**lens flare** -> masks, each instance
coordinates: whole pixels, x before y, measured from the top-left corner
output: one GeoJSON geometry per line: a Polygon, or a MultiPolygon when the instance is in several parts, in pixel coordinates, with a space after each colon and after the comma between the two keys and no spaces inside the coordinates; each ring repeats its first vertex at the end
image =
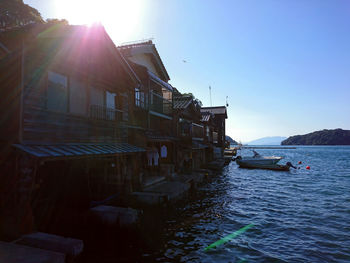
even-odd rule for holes
{"type": "Polygon", "coordinates": [[[251,224],[250,224],[246,226],[225,237],[213,243],[205,248],[204,251],[208,251],[210,249],[215,248],[231,240],[239,235],[243,233],[255,225],[251,224]]]}

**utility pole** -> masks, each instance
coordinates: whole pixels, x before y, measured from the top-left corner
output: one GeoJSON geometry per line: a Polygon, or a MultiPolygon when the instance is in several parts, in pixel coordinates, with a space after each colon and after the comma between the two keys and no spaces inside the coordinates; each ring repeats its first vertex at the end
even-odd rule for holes
{"type": "Polygon", "coordinates": [[[211,90],[211,86],[209,86],[210,100],[210,104],[212,108],[212,101],[211,90]]]}

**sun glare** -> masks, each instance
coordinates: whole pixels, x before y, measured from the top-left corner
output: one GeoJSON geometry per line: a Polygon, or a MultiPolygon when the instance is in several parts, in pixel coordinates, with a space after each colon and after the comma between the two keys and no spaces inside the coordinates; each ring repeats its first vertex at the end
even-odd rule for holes
{"type": "Polygon", "coordinates": [[[77,25],[81,25],[83,24],[90,25],[94,23],[102,23],[110,34],[110,35],[118,40],[127,41],[132,37],[133,33],[137,30],[137,26],[139,25],[142,8],[142,4],[141,0],[101,0],[97,1],[93,0],[55,0],[55,9],[59,18],[64,18],[68,20],[70,24],[77,25]]]}

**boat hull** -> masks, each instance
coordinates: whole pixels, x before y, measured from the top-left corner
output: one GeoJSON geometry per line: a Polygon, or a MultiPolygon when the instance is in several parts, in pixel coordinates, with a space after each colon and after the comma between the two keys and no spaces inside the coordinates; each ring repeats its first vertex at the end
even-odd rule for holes
{"type": "Polygon", "coordinates": [[[250,165],[248,164],[255,165],[274,165],[278,163],[282,158],[283,157],[264,157],[260,158],[250,157],[244,157],[242,158],[236,158],[237,163],[240,162],[240,163],[250,165]]]}
{"type": "Polygon", "coordinates": [[[240,168],[257,169],[263,169],[281,171],[289,171],[290,169],[290,167],[286,165],[270,164],[262,164],[249,162],[239,161],[241,160],[236,160],[236,161],[240,168]]]}

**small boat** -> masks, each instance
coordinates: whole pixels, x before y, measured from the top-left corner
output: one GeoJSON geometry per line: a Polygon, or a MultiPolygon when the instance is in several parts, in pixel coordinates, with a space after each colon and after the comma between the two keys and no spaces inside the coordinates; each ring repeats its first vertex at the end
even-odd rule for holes
{"type": "Polygon", "coordinates": [[[278,163],[284,157],[272,156],[261,156],[260,154],[253,150],[254,155],[251,157],[244,157],[238,156],[236,159],[237,164],[242,165],[273,165],[278,163]]]}
{"type": "Polygon", "coordinates": [[[286,165],[282,165],[276,164],[284,157],[272,156],[262,156],[255,151],[253,149],[254,155],[255,156],[249,157],[243,157],[239,156],[236,158],[236,162],[241,168],[260,169],[265,169],[283,171],[289,171],[290,167],[293,167],[291,163],[288,162],[286,165]]]}
{"type": "Polygon", "coordinates": [[[243,163],[245,162],[241,163],[239,162],[241,161],[237,160],[236,161],[240,168],[257,169],[262,169],[280,171],[289,171],[291,166],[287,165],[271,164],[261,164],[243,163]]]}

